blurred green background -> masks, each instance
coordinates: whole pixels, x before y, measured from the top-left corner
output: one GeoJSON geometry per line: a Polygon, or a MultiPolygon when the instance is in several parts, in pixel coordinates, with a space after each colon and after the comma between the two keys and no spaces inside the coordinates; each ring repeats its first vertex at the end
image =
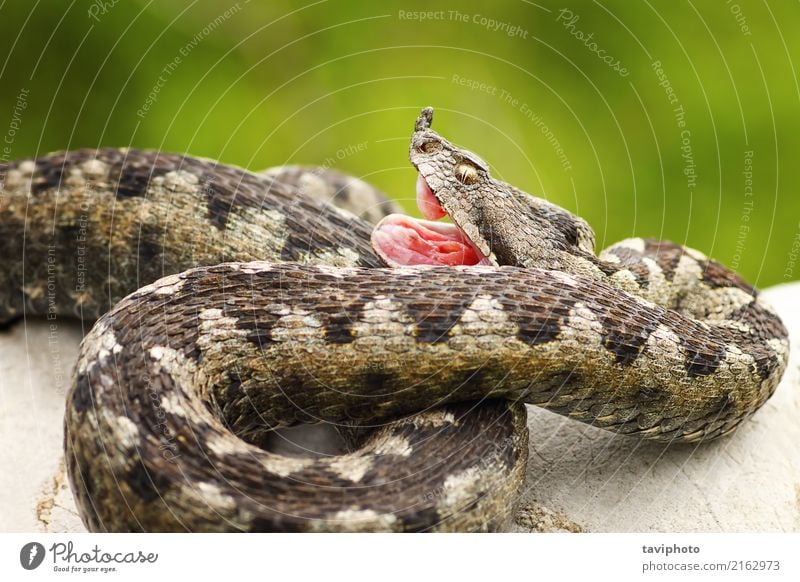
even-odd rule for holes
{"type": "Polygon", "coordinates": [[[256,169],[287,163],[325,164],[361,176],[381,187],[414,213],[414,172],[407,160],[408,140],[418,109],[430,104],[438,110],[433,128],[487,160],[496,176],[581,214],[596,228],[599,249],[627,236],[655,236],[689,244],[732,266],[761,287],[800,277],[800,171],[798,161],[800,86],[798,79],[800,7],[796,2],[729,1],[465,2],[313,2],[198,0],[193,2],[132,0],[82,1],[31,0],[0,3],[0,131],[7,128],[1,154],[4,160],[81,147],[134,146],[186,152],[256,169]]]}

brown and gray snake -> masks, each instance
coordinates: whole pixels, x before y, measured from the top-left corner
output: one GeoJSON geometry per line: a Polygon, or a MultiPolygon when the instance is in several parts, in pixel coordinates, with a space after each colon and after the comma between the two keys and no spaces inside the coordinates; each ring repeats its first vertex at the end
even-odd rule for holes
{"type": "Polygon", "coordinates": [[[787,330],[758,292],[738,275],[696,251],[677,244],[646,239],[627,239],[595,256],[592,228],[569,212],[493,178],[479,157],[455,146],[432,130],[430,107],[417,117],[409,155],[418,172],[417,197],[426,218],[449,216],[454,224],[404,218],[366,184],[328,169],[280,168],[258,174],[210,160],[134,149],[76,150],[0,165],[0,319],[76,317],[96,322],[83,340],[65,413],[65,452],[71,486],[83,523],[92,531],[483,531],[505,528],[524,476],[528,445],[524,402],[612,431],[667,442],[700,442],[729,433],[770,398],[787,365],[787,330]],[[265,445],[275,428],[321,422],[334,424],[346,438],[346,452],[305,458],[275,453],[265,445]],[[333,205],[359,200],[365,219],[333,205]]]}

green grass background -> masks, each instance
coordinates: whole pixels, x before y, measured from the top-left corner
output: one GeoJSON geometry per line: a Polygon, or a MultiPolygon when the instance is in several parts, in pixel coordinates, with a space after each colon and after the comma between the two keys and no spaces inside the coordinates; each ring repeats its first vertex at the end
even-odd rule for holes
{"type": "Polygon", "coordinates": [[[414,171],[407,162],[408,137],[420,106],[436,106],[435,129],[484,158],[498,177],[581,214],[596,228],[599,248],[629,236],[654,236],[686,243],[736,268],[760,287],[800,278],[800,267],[792,263],[800,244],[800,209],[798,161],[800,86],[798,81],[800,6],[795,2],[719,1],[445,2],[341,2],[120,0],[112,2],[30,0],[0,3],[0,134],[7,127],[4,158],[13,159],[61,149],[104,146],[135,146],[193,153],[256,169],[287,163],[329,164],[375,183],[413,212],[414,171]],[[697,178],[692,187],[684,173],[681,130],[652,62],[660,61],[684,113],[697,178]],[[575,35],[579,30],[630,72],[624,77],[607,65],[575,35]],[[496,88],[496,95],[453,82],[454,75],[496,88]],[[752,197],[745,192],[745,152],[752,152],[752,197]],[[414,11],[443,11],[438,19],[421,21],[405,14],[414,11]],[[165,79],[148,112],[137,116],[162,75],[165,79]],[[569,29],[557,18],[564,7],[580,18],[569,29]],[[495,31],[481,23],[483,17],[503,24],[495,31]],[[20,91],[27,91],[24,110],[17,104],[20,91]],[[560,159],[551,140],[556,139],[564,152],[560,159]],[[537,114],[540,126],[530,119],[525,109],[537,114]],[[163,69],[180,56],[174,71],[163,69]],[[504,90],[517,104],[500,97],[504,90]]]}

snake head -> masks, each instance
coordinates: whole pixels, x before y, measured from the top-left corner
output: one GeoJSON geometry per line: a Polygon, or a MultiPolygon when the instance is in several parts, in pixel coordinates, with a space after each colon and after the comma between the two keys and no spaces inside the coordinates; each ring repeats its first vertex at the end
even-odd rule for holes
{"type": "Polygon", "coordinates": [[[531,196],[491,176],[488,165],[477,155],[453,144],[432,129],[433,109],[427,106],[416,119],[409,150],[410,161],[417,170],[416,199],[421,213],[427,220],[419,220],[397,214],[390,215],[379,222],[372,234],[372,245],[380,257],[391,266],[408,265],[511,265],[549,267],[558,263],[561,253],[576,250],[591,252],[594,243],[592,231],[582,219],[542,199],[531,196]],[[434,222],[446,216],[453,222],[434,222]]]}
{"type": "Polygon", "coordinates": [[[433,109],[429,107],[423,109],[416,121],[409,152],[410,160],[420,174],[420,182],[424,182],[435,200],[420,200],[418,188],[418,202],[422,203],[420,208],[426,218],[435,219],[451,213],[448,208],[435,208],[447,204],[455,209],[457,199],[470,197],[469,192],[477,192],[493,181],[490,176],[488,165],[477,155],[465,149],[457,147],[431,129],[433,117],[433,109]]]}
{"type": "Polygon", "coordinates": [[[488,190],[497,191],[489,174],[488,165],[477,155],[453,144],[432,129],[433,108],[425,107],[416,119],[409,152],[410,160],[419,173],[416,185],[416,199],[421,213],[427,220],[417,220],[406,216],[394,214],[385,218],[377,225],[372,237],[373,246],[383,260],[392,266],[412,264],[477,265],[499,265],[491,244],[493,219],[491,209],[494,197],[488,190]],[[434,221],[449,215],[454,224],[434,221]]]}
{"type": "Polygon", "coordinates": [[[427,220],[420,221],[401,215],[390,215],[380,222],[373,234],[373,246],[387,264],[498,265],[486,233],[478,226],[488,224],[480,201],[489,198],[477,196],[475,203],[469,203],[473,192],[477,192],[490,179],[488,166],[480,157],[451,143],[432,129],[433,109],[426,106],[416,120],[410,146],[410,160],[419,173],[416,185],[416,198],[420,211],[427,220]],[[449,215],[455,224],[434,221],[449,215]]]}

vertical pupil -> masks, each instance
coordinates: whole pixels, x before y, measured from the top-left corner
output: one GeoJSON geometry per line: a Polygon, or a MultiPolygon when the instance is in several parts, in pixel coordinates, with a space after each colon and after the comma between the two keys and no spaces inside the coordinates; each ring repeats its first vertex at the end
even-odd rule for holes
{"type": "Polygon", "coordinates": [[[474,168],[467,164],[461,163],[456,167],[455,172],[456,178],[463,183],[468,184],[474,183],[477,173],[474,168]]]}

